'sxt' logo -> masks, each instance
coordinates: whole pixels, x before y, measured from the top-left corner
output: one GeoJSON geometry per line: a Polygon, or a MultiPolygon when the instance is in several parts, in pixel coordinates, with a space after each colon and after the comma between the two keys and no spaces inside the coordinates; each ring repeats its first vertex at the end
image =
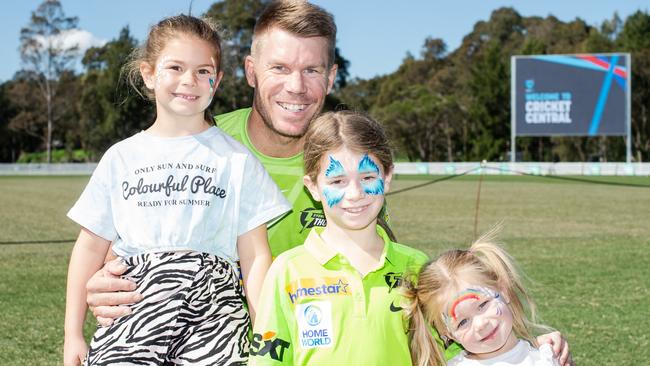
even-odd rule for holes
{"type": "Polygon", "coordinates": [[[263,334],[254,333],[251,343],[250,352],[252,356],[258,355],[263,356],[268,355],[272,360],[283,361],[284,352],[290,345],[291,343],[279,338],[272,339],[276,334],[273,332],[267,332],[263,334]]]}

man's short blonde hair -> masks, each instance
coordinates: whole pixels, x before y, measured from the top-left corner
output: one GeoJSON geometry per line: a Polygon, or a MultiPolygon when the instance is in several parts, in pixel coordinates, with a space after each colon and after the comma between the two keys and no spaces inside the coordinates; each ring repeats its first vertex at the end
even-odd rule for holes
{"type": "Polygon", "coordinates": [[[327,39],[328,49],[328,68],[335,64],[336,33],[337,29],[332,14],[320,7],[303,0],[278,0],[270,2],[258,19],[254,28],[252,51],[253,57],[257,53],[261,36],[273,28],[277,28],[288,32],[296,36],[305,38],[314,37],[323,37],[327,39]]]}

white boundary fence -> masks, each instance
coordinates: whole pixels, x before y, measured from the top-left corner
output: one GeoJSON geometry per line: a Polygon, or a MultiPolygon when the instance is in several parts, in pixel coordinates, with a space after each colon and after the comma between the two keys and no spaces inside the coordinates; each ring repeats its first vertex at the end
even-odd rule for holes
{"type": "Polygon", "coordinates": [[[415,174],[444,175],[460,174],[474,169],[470,174],[512,175],[520,174],[551,175],[629,176],[650,176],[650,163],[548,163],[526,162],[515,163],[501,162],[486,162],[482,167],[480,162],[461,162],[457,163],[395,163],[395,174],[415,174]]]}
{"type": "Polygon", "coordinates": [[[46,164],[22,164],[0,163],[0,175],[80,175],[91,175],[98,163],[68,163],[46,164]]]}
{"type": "MultiPolygon", "coordinates": [[[[514,163],[502,162],[486,162],[481,170],[481,162],[439,163],[425,163],[395,163],[395,174],[412,175],[418,174],[441,175],[448,175],[461,174],[474,169],[470,174],[513,175],[522,173],[540,175],[574,175],[603,176],[650,176],[650,163],[547,163],[525,162],[514,163]]],[[[14,164],[0,163],[0,175],[90,175],[97,165],[96,163],[35,164],[14,164]]]]}

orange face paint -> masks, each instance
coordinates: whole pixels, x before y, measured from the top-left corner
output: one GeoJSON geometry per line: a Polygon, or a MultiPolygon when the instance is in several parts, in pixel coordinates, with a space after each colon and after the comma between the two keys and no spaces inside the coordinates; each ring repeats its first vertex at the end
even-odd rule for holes
{"type": "Polygon", "coordinates": [[[457,294],[455,299],[448,304],[451,304],[447,307],[447,311],[442,314],[448,329],[451,331],[453,327],[452,323],[457,320],[457,315],[456,308],[464,301],[469,300],[473,300],[478,301],[486,297],[490,297],[494,298],[499,297],[497,293],[485,287],[479,286],[472,286],[474,287],[467,288],[457,294]]]}

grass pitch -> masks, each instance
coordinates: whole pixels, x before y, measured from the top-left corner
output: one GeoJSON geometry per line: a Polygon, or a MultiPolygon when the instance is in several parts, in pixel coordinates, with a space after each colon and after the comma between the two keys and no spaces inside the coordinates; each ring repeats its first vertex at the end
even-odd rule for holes
{"type": "MultiPolygon", "coordinates": [[[[474,224],[477,217],[477,232],[482,233],[498,222],[504,222],[500,240],[517,260],[530,279],[529,288],[537,302],[543,322],[559,330],[568,338],[575,360],[579,365],[634,364],[650,359],[650,338],[647,300],[650,296],[650,227],[647,223],[650,211],[650,178],[599,178],[611,182],[644,185],[648,187],[632,187],[546,179],[537,177],[486,176],[481,186],[478,216],[476,212],[479,177],[473,176],[446,181],[388,196],[392,224],[401,242],[418,248],[433,256],[448,248],[468,246],[474,237],[474,224]]],[[[77,236],[78,227],[64,216],[86,184],[88,177],[0,177],[0,322],[0,365],[61,365],[67,264],[72,243],[57,243],[77,236]]],[[[433,177],[399,178],[393,182],[393,191],[420,184],[433,177]]],[[[87,335],[92,334],[92,320],[88,320],[87,335]]]]}

